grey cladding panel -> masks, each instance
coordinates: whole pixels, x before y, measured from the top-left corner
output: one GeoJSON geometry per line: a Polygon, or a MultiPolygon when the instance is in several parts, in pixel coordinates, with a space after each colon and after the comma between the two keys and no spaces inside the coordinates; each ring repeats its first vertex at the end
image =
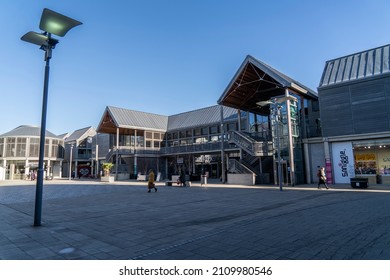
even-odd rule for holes
{"type": "Polygon", "coordinates": [[[348,87],[344,87],[339,89],[331,89],[321,92],[320,93],[321,115],[321,120],[323,131],[324,136],[330,136],[346,134],[351,134],[353,130],[352,124],[352,115],[349,94],[348,87]]]}

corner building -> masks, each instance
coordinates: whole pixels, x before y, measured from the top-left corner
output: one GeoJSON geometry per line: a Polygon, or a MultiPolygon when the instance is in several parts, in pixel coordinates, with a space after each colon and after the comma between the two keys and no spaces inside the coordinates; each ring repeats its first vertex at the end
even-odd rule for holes
{"type": "Polygon", "coordinates": [[[320,103],[321,121],[324,146],[318,145],[321,152],[317,154],[327,159],[327,173],[334,183],[349,183],[352,176],[368,178],[370,184],[381,183],[390,183],[390,44],[380,47],[356,53],[327,61],[323,73],[318,90],[320,103]]]}

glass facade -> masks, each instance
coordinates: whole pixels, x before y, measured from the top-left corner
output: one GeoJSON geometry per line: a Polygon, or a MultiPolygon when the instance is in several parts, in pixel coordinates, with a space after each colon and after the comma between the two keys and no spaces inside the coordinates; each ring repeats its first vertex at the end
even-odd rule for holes
{"type": "MultiPolygon", "coordinates": [[[[6,175],[5,179],[26,179],[31,171],[37,169],[38,163],[40,139],[37,137],[2,137],[0,140],[0,162],[6,169],[6,175]]],[[[57,167],[59,166],[64,154],[64,144],[62,140],[49,138],[45,140],[45,171],[52,173],[52,168],[56,166],[56,170],[60,170],[57,167]]]]}
{"type": "Polygon", "coordinates": [[[390,139],[376,139],[378,140],[364,141],[359,141],[353,142],[354,163],[355,169],[355,175],[372,175],[377,174],[379,175],[390,176],[390,139]]]}

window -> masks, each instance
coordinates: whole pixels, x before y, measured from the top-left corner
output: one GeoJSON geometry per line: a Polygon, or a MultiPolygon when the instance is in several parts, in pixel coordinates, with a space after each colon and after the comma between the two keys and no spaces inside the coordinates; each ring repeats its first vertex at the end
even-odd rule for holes
{"type": "Polygon", "coordinates": [[[202,131],[202,135],[208,135],[208,127],[204,127],[206,128],[202,128],[201,133],[202,131]]]}
{"type": "Polygon", "coordinates": [[[45,139],[44,155],[44,157],[49,157],[49,155],[50,149],[49,151],[50,145],[50,141],[49,139],[45,139]]]}
{"type": "Polygon", "coordinates": [[[30,144],[29,157],[38,157],[39,155],[39,138],[30,138],[30,144]]]}
{"type": "Polygon", "coordinates": [[[4,138],[0,138],[0,157],[3,157],[4,141],[4,138]]]}
{"type": "Polygon", "coordinates": [[[152,141],[148,140],[146,142],[146,148],[151,148],[152,144],[151,145],[152,141]]]}
{"type": "Polygon", "coordinates": [[[207,141],[208,143],[207,138],[203,137],[198,137],[200,138],[195,138],[194,141],[194,143],[199,144],[203,143],[207,143],[207,141]]]}
{"type": "Polygon", "coordinates": [[[186,136],[186,131],[180,131],[180,138],[185,138],[186,136]]]}
{"type": "Polygon", "coordinates": [[[161,139],[161,134],[159,133],[153,133],[154,139],[161,139]]]}
{"type": "Polygon", "coordinates": [[[152,139],[153,137],[153,133],[151,132],[145,132],[145,137],[148,139],[152,139]]]}
{"type": "Polygon", "coordinates": [[[192,130],[187,130],[186,133],[186,137],[192,137],[193,133],[192,134],[192,130]]]}
{"type": "Polygon", "coordinates": [[[7,138],[6,145],[6,156],[9,157],[15,157],[15,148],[16,138],[12,137],[8,137],[10,138],[7,138]]]}
{"type": "Polygon", "coordinates": [[[154,148],[156,148],[156,149],[160,148],[160,142],[158,141],[154,141],[153,144],[154,144],[154,148]]]}
{"type": "Polygon", "coordinates": [[[219,133],[219,126],[214,126],[210,127],[210,134],[215,134],[219,133]]]}
{"type": "Polygon", "coordinates": [[[26,157],[26,146],[27,138],[19,138],[17,139],[16,152],[16,157],[26,157]]]}
{"type": "Polygon", "coordinates": [[[312,107],[312,111],[314,112],[318,112],[319,110],[319,101],[317,100],[312,100],[311,103],[312,107]]]}
{"type": "Polygon", "coordinates": [[[194,136],[200,136],[201,134],[201,129],[199,128],[195,129],[194,130],[194,136]]]}

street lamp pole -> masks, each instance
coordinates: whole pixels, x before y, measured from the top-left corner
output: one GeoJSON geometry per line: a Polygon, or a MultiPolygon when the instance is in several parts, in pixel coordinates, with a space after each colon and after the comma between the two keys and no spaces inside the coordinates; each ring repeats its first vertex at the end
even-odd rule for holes
{"type": "Polygon", "coordinates": [[[69,168],[69,180],[71,180],[72,168],[72,161],[73,159],[72,160],[73,153],[73,149],[74,145],[75,144],[71,143],[70,152],[69,168]]]}
{"type": "MultiPolygon", "coordinates": [[[[52,49],[55,45],[48,44],[45,53],[45,59],[46,63],[45,68],[44,81],[43,98],[42,105],[41,124],[40,139],[39,154],[39,158],[37,178],[36,188],[34,218],[34,226],[40,226],[41,224],[42,201],[43,191],[44,164],[44,154],[45,142],[46,122],[47,110],[48,90],[49,80],[50,62],[52,49]]],[[[50,41],[50,33],[48,37],[50,41]]]]}
{"type": "Polygon", "coordinates": [[[46,63],[45,67],[44,82],[43,97],[41,123],[39,158],[35,201],[34,222],[34,226],[41,226],[42,203],[43,189],[44,165],[44,153],[45,143],[46,121],[48,93],[50,62],[52,51],[58,42],[58,40],[51,38],[52,34],[63,37],[69,30],[78,25],[83,24],[80,22],[53,11],[45,8],[42,14],[39,28],[44,32],[40,33],[30,31],[21,37],[21,40],[37,45],[45,52],[45,59],[46,63]]]}

